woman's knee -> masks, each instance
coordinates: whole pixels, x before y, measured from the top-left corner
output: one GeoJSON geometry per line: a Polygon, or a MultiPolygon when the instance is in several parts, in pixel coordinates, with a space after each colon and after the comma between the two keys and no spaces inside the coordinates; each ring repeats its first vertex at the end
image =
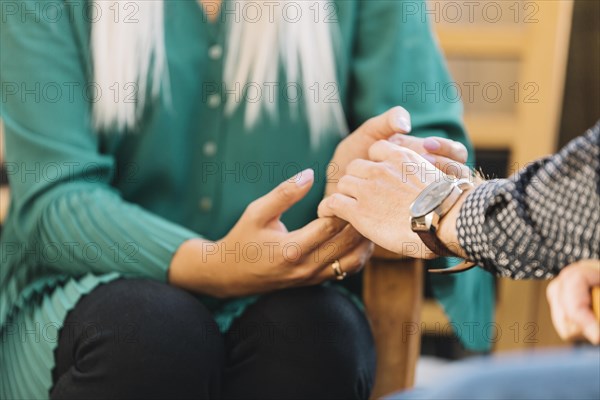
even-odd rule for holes
{"type": "MultiPolygon", "coordinates": [[[[375,353],[373,339],[368,322],[363,312],[345,295],[332,287],[312,287],[280,291],[264,296],[244,313],[232,326],[226,337],[228,352],[228,371],[234,370],[237,363],[247,362],[244,357],[251,354],[255,363],[275,366],[268,376],[278,376],[283,387],[294,388],[295,375],[301,382],[302,388],[296,387],[296,397],[318,395],[323,398],[367,398],[373,385],[375,366],[375,353]]],[[[273,397],[277,397],[278,393],[273,392],[273,397]]]]}
{"type": "Polygon", "coordinates": [[[151,396],[172,393],[203,395],[208,395],[218,389],[225,355],[223,340],[209,311],[192,295],[182,290],[154,281],[130,279],[123,279],[100,286],[81,300],[68,316],[60,335],[56,356],[55,381],[57,390],[67,388],[70,392],[81,389],[84,398],[87,388],[92,389],[94,382],[101,383],[102,393],[126,397],[132,388],[151,396]],[[121,386],[117,382],[127,382],[121,386]]]}
{"type": "Polygon", "coordinates": [[[136,279],[122,279],[101,286],[82,299],[66,320],[79,329],[79,333],[85,335],[84,339],[89,339],[95,335],[101,336],[109,334],[115,338],[114,344],[149,344],[154,342],[162,348],[173,346],[185,346],[191,342],[200,347],[204,341],[211,347],[220,340],[219,332],[212,316],[203,304],[188,292],[160,282],[136,279]]]}
{"type": "MultiPolygon", "coordinates": [[[[284,290],[266,295],[248,309],[241,318],[237,320],[233,328],[240,328],[239,334],[259,334],[258,330],[264,331],[261,336],[268,340],[274,336],[267,334],[278,332],[278,337],[291,342],[308,342],[315,344],[323,343],[329,346],[338,343],[344,346],[360,341],[367,348],[372,342],[372,336],[368,322],[364,314],[348,296],[331,287],[316,286],[312,287],[284,290]]],[[[234,329],[229,334],[239,333],[234,329]]]]}

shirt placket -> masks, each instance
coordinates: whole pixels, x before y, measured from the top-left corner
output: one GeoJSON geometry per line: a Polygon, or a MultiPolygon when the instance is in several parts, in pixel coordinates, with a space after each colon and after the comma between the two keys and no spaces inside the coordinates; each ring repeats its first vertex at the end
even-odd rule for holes
{"type": "Polygon", "coordinates": [[[207,51],[207,71],[205,80],[202,85],[202,109],[201,116],[202,120],[200,137],[202,137],[198,151],[200,157],[203,161],[202,166],[204,172],[200,175],[204,178],[200,186],[200,194],[198,202],[198,206],[201,213],[208,214],[212,213],[219,200],[219,185],[221,184],[222,154],[220,147],[220,134],[223,128],[224,117],[223,74],[224,45],[223,40],[224,36],[221,31],[221,27],[218,22],[213,24],[207,24],[209,36],[207,51]]]}

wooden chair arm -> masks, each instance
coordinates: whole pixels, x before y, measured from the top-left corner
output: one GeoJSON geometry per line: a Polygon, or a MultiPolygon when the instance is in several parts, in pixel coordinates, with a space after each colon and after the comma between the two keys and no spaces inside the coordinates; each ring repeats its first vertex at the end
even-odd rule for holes
{"type": "Polygon", "coordinates": [[[402,258],[395,254],[378,247],[364,272],[363,295],[367,311],[372,327],[377,353],[377,373],[372,398],[377,398],[395,391],[412,387],[414,383],[416,365],[420,352],[420,322],[423,297],[423,264],[421,260],[402,258]]]}
{"type": "Polygon", "coordinates": [[[379,246],[376,246],[371,259],[374,260],[380,260],[403,261],[415,261],[415,259],[402,256],[398,254],[379,246]]]}
{"type": "Polygon", "coordinates": [[[0,186],[0,225],[3,223],[5,219],[8,212],[10,200],[10,195],[8,186],[0,186]]]}
{"type": "Polygon", "coordinates": [[[600,321],[600,286],[597,286],[592,289],[592,308],[597,319],[600,321]]]}

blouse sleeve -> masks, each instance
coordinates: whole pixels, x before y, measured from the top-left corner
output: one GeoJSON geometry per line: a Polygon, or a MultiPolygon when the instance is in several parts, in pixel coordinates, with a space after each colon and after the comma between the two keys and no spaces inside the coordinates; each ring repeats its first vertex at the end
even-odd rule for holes
{"type": "Polygon", "coordinates": [[[470,258],[490,272],[514,278],[547,278],[557,275],[564,266],[583,259],[600,259],[600,122],[584,135],[572,141],[557,154],[530,165],[511,179],[488,181],[468,195],[460,210],[457,226],[460,243],[470,258]]]}
{"type": "Polygon", "coordinates": [[[86,72],[86,56],[75,32],[76,13],[81,14],[82,2],[74,13],[65,2],[55,2],[52,15],[31,14],[31,10],[39,10],[39,3],[34,1],[13,2],[17,12],[6,13],[0,26],[0,63],[2,95],[2,116],[5,124],[6,158],[12,200],[9,217],[19,243],[15,243],[24,264],[33,264],[69,275],[116,272],[126,275],[164,280],[173,254],[182,242],[197,235],[193,232],[159,217],[134,204],[127,203],[110,184],[115,172],[115,161],[112,156],[99,152],[99,136],[92,130],[90,93],[92,88],[86,72]]]}
{"type": "Polygon", "coordinates": [[[471,155],[471,147],[462,124],[462,103],[449,74],[444,60],[425,14],[411,11],[422,9],[422,1],[377,0],[359,2],[356,39],[350,83],[350,118],[351,128],[355,128],[367,119],[397,105],[402,106],[411,113],[412,134],[420,137],[431,136],[439,136],[459,141],[466,145],[471,155]]]}

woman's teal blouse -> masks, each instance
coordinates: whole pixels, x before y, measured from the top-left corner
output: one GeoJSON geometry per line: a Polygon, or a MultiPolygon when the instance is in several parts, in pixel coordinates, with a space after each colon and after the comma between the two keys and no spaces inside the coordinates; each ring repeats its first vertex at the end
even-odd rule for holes
{"type": "MultiPolygon", "coordinates": [[[[195,0],[165,0],[165,31],[171,99],[163,95],[147,104],[135,132],[95,132],[91,119],[91,109],[96,96],[115,96],[115,101],[128,101],[127,88],[122,82],[106,93],[95,93],[90,58],[90,25],[87,1],[45,2],[24,0],[10,3],[16,7],[3,10],[0,32],[1,114],[5,125],[6,155],[11,192],[11,205],[1,238],[0,301],[1,344],[0,367],[2,397],[47,397],[50,386],[57,332],[69,310],[96,285],[122,276],[165,280],[172,256],[183,241],[196,236],[217,240],[226,234],[249,203],[301,169],[313,167],[318,182],[307,197],[283,216],[288,229],[301,227],[316,217],[316,207],[323,194],[326,167],[341,136],[335,131],[311,148],[302,97],[294,110],[285,99],[285,74],[281,71],[276,119],[264,114],[251,130],[244,126],[244,97],[232,116],[223,111],[228,97],[241,95],[222,83],[227,29],[227,14],[210,24],[195,0]]],[[[450,77],[424,14],[413,12],[420,2],[384,1],[334,1],[340,35],[336,51],[338,82],[332,89],[338,91],[351,131],[369,118],[399,104],[411,112],[414,135],[447,137],[469,145],[461,121],[461,103],[446,93],[450,77]]],[[[492,277],[474,269],[455,277],[436,277],[433,290],[451,318],[465,346],[475,349],[486,349],[494,297],[492,277]]],[[[223,301],[201,296],[224,330],[254,298],[223,301]]],[[[332,88],[324,83],[314,101],[324,101],[332,88]]],[[[226,256],[233,262],[240,256],[233,251],[226,256]]],[[[234,5],[226,1],[223,10],[234,5]]]]}

